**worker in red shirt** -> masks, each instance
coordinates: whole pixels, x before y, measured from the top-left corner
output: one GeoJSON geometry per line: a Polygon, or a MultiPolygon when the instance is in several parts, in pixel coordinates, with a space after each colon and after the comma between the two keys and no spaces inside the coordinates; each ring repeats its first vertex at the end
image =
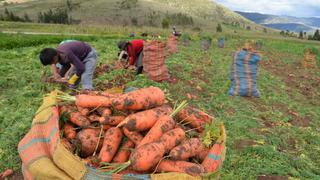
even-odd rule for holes
{"type": "Polygon", "coordinates": [[[137,75],[142,73],[143,69],[142,58],[143,60],[143,40],[139,39],[139,40],[126,41],[122,41],[118,42],[118,47],[120,51],[119,56],[119,60],[124,60],[128,62],[130,66],[131,65],[135,65],[137,75]]]}

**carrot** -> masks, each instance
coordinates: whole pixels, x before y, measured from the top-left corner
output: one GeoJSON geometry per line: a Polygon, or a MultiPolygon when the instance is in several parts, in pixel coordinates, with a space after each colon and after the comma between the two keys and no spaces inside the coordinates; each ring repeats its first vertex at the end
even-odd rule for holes
{"type": "Polygon", "coordinates": [[[177,146],[171,150],[169,156],[174,160],[186,160],[191,157],[193,157],[200,153],[204,148],[204,146],[199,138],[192,138],[188,140],[183,142],[181,145],[177,146]]]}
{"type": "Polygon", "coordinates": [[[130,157],[130,160],[133,170],[140,171],[146,171],[154,167],[161,159],[165,153],[165,149],[164,145],[160,142],[156,142],[152,143],[146,144],[138,148],[134,151],[132,153],[130,157]]]}
{"type": "Polygon", "coordinates": [[[61,116],[61,114],[70,113],[74,110],[76,110],[70,106],[66,105],[64,105],[59,107],[59,112],[61,116]]]}
{"type": "Polygon", "coordinates": [[[188,106],[177,113],[177,117],[179,120],[187,122],[193,128],[197,128],[198,133],[199,132],[203,132],[205,124],[207,123],[211,123],[212,119],[209,115],[205,113],[198,109],[188,106]]]}
{"type": "Polygon", "coordinates": [[[173,148],[178,145],[183,141],[185,140],[185,133],[182,128],[177,128],[172,130],[171,130],[167,132],[161,137],[159,141],[163,143],[165,147],[165,151],[168,152],[173,148]]]}
{"type": "Polygon", "coordinates": [[[100,149],[102,145],[102,141],[100,140],[99,142],[99,136],[100,130],[98,129],[83,129],[77,134],[77,138],[80,140],[81,148],[81,156],[83,157],[87,157],[93,154],[95,150],[95,146],[96,148],[98,141],[99,143],[98,149],[100,149]]]}
{"type": "Polygon", "coordinates": [[[208,154],[202,163],[202,165],[204,168],[206,172],[213,172],[217,170],[222,164],[222,160],[221,155],[224,149],[224,148],[223,144],[214,144],[212,148],[210,150],[208,154]]]}
{"type": "Polygon", "coordinates": [[[68,150],[73,153],[74,152],[76,147],[67,140],[68,139],[63,138],[62,137],[61,142],[67,150],[68,150]]]}
{"type": "Polygon", "coordinates": [[[11,169],[7,169],[1,173],[0,174],[0,178],[1,180],[4,179],[9,176],[13,174],[13,170],[11,169]]]}
{"type": "Polygon", "coordinates": [[[107,116],[105,117],[101,117],[99,118],[99,122],[102,124],[108,124],[106,125],[116,126],[123,121],[125,121],[123,120],[127,117],[123,116],[107,116]]]}
{"type": "Polygon", "coordinates": [[[139,146],[138,145],[141,141],[143,138],[143,137],[139,132],[133,131],[129,131],[128,129],[124,128],[123,127],[123,132],[127,138],[131,140],[133,143],[134,141],[135,146],[139,146]]]}
{"type": "Polygon", "coordinates": [[[92,95],[81,94],[76,96],[76,106],[81,107],[89,108],[104,107],[110,107],[112,104],[112,99],[114,98],[104,96],[92,95]]]}
{"type": "Polygon", "coordinates": [[[127,140],[121,148],[120,147],[117,153],[113,159],[112,162],[115,163],[122,163],[127,162],[131,153],[130,148],[134,148],[135,144],[130,140],[127,140]]]}
{"type": "Polygon", "coordinates": [[[161,106],[159,107],[143,111],[127,116],[126,119],[119,124],[118,127],[124,127],[126,128],[130,131],[144,131],[150,129],[156,122],[159,118],[165,115],[170,115],[168,114],[172,113],[172,108],[168,106],[161,106]]]}
{"type": "Polygon", "coordinates": [[[103,125],[103,130],[106,131],[110,129],[111,128],[113,127],[109,125],[103,125]]]}
{"type": "Polygon", "coordinates": [[[198,162],[203,162],[205,158],[206,158],[208,154],[210,149],[207,148],[203,146],[204,149],[201,149],[199,155],[198,153],[195,157],[198,162]]]}
{"type": "Polygon", "coordinates": [[[76,125],[80,126],[81,127],[86,127],[90,126],[90,122],[87,118],[83,116],[78,112],[75,112],[70,114],[70,118],[69,120],[76,125]]]}
{"type": "Polygon", "coordinates": [[[94,156],[90,156],[84,159],[82,159],[82,163],[83,162],[88,165],[92,167],[98,168],[100,166],[99,161],[100,160],[96,157],[94,156]]]}
{"type": "Polygon", "coordinates": [[[157,141],[163,134],[170,130],[174,128],[176,123],[175,122],[172,118],[172,117],[166,115],[161,117],[160,118],[155,124],[149,131],[139,144],[138,147],[139,147],[145,144],[157,141]]]}
{"type": "Polygon", "coordinates": [[[165,95],[163,91],[160,88],[156,87],[150,87],[146,88],[140,89],[124,94],[120,95],[118,98],[114,98],[112,102],[112,105],[115,109],[120,110],[141,110],[148,109],[163,105],[165,100],[165,95]]]}
{"type": "Polygon", "coordinates": [[[64,96],[58,97],[62,100],[75,101],[76,106],[81,107],[89,108],[104,107],[113,107],[117,110],[142,110],[149,109],[154,107],[163,105],[165,100],[165,96],[164,92],[160,89],[156,87],[149,87],[130,92],[125,94],[110,96],[89,95],[83,94],[77,95],[76,97],[68,96],[64,96]]]}
{"type": "Polygon", "coordinates": [[[198,176],[205,172],[203,167],[202,166],[197,164],[184,161],[163,160],[162,160],[156,170],[156,172],[172,172],[185,173],[194,176],[198,176]]]}
{"type": "Polygon", "coordinates": [[[88,117],[88,118],[91,123],[94,122],[99,122],[99,118],[101,118],[97,115],[93,114],[89,116],[88,117]]]}
{"type": "Polygon", "coordinates": [[[177,116],[181,119],[185,119],[186,121],[190,122],[198,120],[208,122],[206,123],[210,123],[212,122],[212,118],[206,113],[200,110],[190,106],[185,107],[185,108],[178,112],[177,116]]]}
{"type": "Polygon", "coordinates": [[[185,136],[184,137],[185,134],[183,130],[179,128],[170,131],[166,133],[161,137],[159,141],[143,145],[138,148],[134,151],[132,153],[130,160],[133,170],[140,171],[145,171],[149,170],[155,166],[162,158],[164,154],[182,141],[184,140],[185,136]]]}
{"type": "Polygon", "coordinates": [[[101,116],[103,117],[110,116],[112,113],[111,109],[107,108],[98,108],[97,111],[100,115],[101,116]]]}
{"type": "Polygon", "coordinates": [[[103,146],[100,152],[99,157],[102,163],[103,162],[111,162],[111,161],[116,153],[121,142],[123,135],[120,129],[115,127],[112,128],[111,128],[105,133],[104,137],[103,146]]]}
{"type": "Polygon", "coordinates": [[[91,111],[87,108],[78,107],[77,106],[78,110],[82,116],[88,116],[90,112],[91,111]]]}
{"type": "Polygon", "coordinates": [[[73,125],[72,124],[67,122],[67,123],[64,124],[63,128],[64,132],[64,136],[69,140],[75,139],[76,137],[76,132],[73,125]]]}

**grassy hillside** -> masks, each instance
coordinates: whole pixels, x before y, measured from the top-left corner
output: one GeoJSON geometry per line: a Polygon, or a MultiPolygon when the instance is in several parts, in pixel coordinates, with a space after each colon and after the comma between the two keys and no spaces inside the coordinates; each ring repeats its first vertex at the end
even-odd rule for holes
{"type": "MultiPolygon", "coordinates": [[[[223,50],[216,47],[216,39],[221,35],[214,35],[213,45],[208,52],[201,51],[199,37],[194,33],[190,47],[179,46],[179,52],[166,60],[171,75],[177,79],[177,83],[156,83],[149,80],[143,75],[135,77],[129,71],[121,70],[114,70],[109,73],[104,73],[94,80],[96,87],[103,89],[105,84],[117,86],[121,85],[139,87],[154,85],[167,90],[173,99],[180,100],[187,99],[186,94],[191,94],[194,98],[188,102],[206,111],[224,122],[227,130],[227,157],[221,172],[222,179],[256,179],[260,176],[267,175],[275,178],[286,179],[290,177],[301,179],[320,179],[320,162],[318,156],[320,152],[320,135],[319,131],[320,121],[320,91],[319,67],[312,69],[305,69],[301,66],[305,46],[313,46],[320,49],[320,44],[316,42],[291,39],[272,38],[251,33],[247,33],[242,36],[226,34],[226,46],[223,50]],[[231,85],[229,78],[232,55],[245,39],[262,39],[263,47],[261,52],[263,59],[259,66],[258,87],[262,96],[257,98],[228,97],[226,93],[231,85]]],[[[116,32],[117,27],[110,31],[100,28],[97,35],[85,37],[81,36],[57,35],[14,35],[0,34],[1,45],[0,58],[1,64],[0,69],[0,172],[6,168],[14,168],[18,173],[20,166],[20,161],[16,150],[18,142],[30,128],[32,119],[41,102],[43,95],[60,86],[41,83],[40,78],[43,72],[47,72],[49,68],[43,68],[38,59],[38,54],[41,48],[56,46],[58,42],[64,39],[80,39],[89,42],[99,52],[99,63],[111,64],[116,58],[117,52],[116,41],[123,39],[132,29],[116,32]],[[99,34],[109,35],[107,38],[99,34]]],[[[51,26],[33,25],[34,30],[54,31],[59,29],[64,32],[68,32],[78,28],[78,26],[51,26]]],[[[5,28],[13,30],[17,27],[31,28],[33,24],[7,23],[5,28]]],[[[95,33],[97,29],[87,28],[87,32],[95,33]]],[[[166,33],[162,30],[152,29],[157,32],[166,33]]]]}
{"type": "MultiPolygon", "coordinates": [[[[180,13],[188,17],[192,17],[194,23],[191,27],[198,27],[206,29],[215,29],[217,23],[226,23],[239,22],[244,29],[246,25],[254,26],[253,30],[263,30],[261,26],[257,25],[237,14],[210,0],[107,0],[109,1],[101,0],[71,0],[72,7],[69,11],[72,18],[77,20],[81,20],[81,24],[98,24],[121,25],[130,25],[135,24],[138,26],[161,26],[162,19],[167,15],[172,15],[180,13]]],[[[26,12],[34,21],[38,21],[38,12],[44,12],[50,9],[63,8],[67,7],[66,0],[35,0],[22,3],[15,3],[4,6],[0,6],[0,14],[4,12],[5,8],[22,17],[26,12]]]]}

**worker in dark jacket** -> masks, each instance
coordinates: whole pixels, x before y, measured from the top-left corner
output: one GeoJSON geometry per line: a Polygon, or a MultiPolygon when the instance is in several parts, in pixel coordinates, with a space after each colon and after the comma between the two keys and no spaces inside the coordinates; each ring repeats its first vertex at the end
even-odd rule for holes
{"type": "Polygon", "coordinates": [[[128,61],[129,65],[135,65],[137,74],[141,74],[143,70],[143,66],[142,62],[143,58],[143,40],[139,39],[140,40],[133,40],[129,42],[127,41],[122,41],[118,42],[118,47],[121,52],[119,54],[119,60],[124,60],[128,61]]]}
{"type": "Polygon", "coordinates": [[[73,41],[68,41],[60,44],[56,49],[52,48],[46,48],[41,51],[39,57],[41,62],[44,66],[51,65],[51,69],[54,77],[56,81],[63,82],[68,82],[71,87],[76,88],[81,80],[82,88],[84,90],[92,90],[93,86],[92,81],[98,58],[96,50],[84,42],[72,40],[73,41]],[[74,68],[73,74],[69,79],[65,76],[72,66],[74,68]],[[61,65],[59,69],[57,66],[58,62],[61,65]]]}

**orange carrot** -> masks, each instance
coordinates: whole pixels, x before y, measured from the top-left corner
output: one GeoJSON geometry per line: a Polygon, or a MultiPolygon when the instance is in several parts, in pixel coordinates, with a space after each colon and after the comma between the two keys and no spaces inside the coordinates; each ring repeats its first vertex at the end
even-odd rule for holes
{"type": "Polygon", "coordinates": [[[65,123],[63,128],[64,132],[64,136],[69,140],[71,140],[76,138],[76,132],[72,124],[67,122],[68,123],[65,123]]]}
{"type": "Polygon", "coordinates": [[[115,127],[112,128],[111,128],[105,133],[104,137],[103,146],[100,152],[99,157],[102,163],[103,162],[111,162],[111,161],[116,153],[121,142],[123,135],[120,129],[115,127]]]}
{"type": "Polygon", "coordinates": [[[181,121],[187,122],[193,128],[197,128],[198,133],[199,132],[203,132],[205,124],[207,123],[211,123],[212,119],[209,115],[205,113],[198,109],[188,106],[177,113],[177,118],[181,121]]]}
{"type": "Polygon", "coordinates": [[[164,102],[165,98],[164,92],[160,89],[156,87],[148,87],[150,88],[145,88],[133,91],[125,94],[117,95],[116,95],[112,97],[92,95],[87,95],[83,94],[76,96],[76,105],[80,107],[88,107],[86,108],[95,107],[113,107],[117,110],[140,110],[149,109],[157,106],[161,106],[164,102]]]}
{"type": "Polygon", "coordinates": [[[201,163],[202,163],[209,153],[210,149],[209,149],[205,147],[202,147],[205,149],[200,150],[200,153],[195,156],[196,160],[201,163]]]}
{"type": "Polygon", "coordinates": [[[113,127],[109,125],[103,125],[103,130],[106,131],[110,129],[111,128],[113,127]]]}
{"type": "Polygon", "coordinates": [[[93,154],[98,143],[99,142],[98,150],[101,148],[102,144],[102,140],[99,141],[99,139],[100,129],[82,129],[77,135],[78,139],[80,140],[81,146],[81,156],[83,157],[87,157],[93,154]]]}
{"type": "Polygon", "coordinates": [[[135,146],[136,146],[140,143],[143,138],[143,137],[139,132],[133,131],[129,131],[128,129],[124,128],[123,127],[123,132],[127,138],[134,142],[135,146]]]}
{"type": "Polygon", "coordinates": [[[127,140],[122,147],[120,147],[117,153],[113,159],[112,162],[115,163],[123,163],[127,162],[131,153],[131,152],[130,148],[134,148],[135,145],[134,144],[131,140],[127,140]]]}
{"type": "Polygon", "coordinates": [[[183,142],[181,145],[177,146],[171,150],[169,156],[174,160],[186,160],[191,157],[193,157],[201,153],[202,150],[205,149],[205,148],[200,139],[198,138],[192,138],[188,140],[183,142]]]}
{"type": "Polygon", "coordinates": [[[116,126],[123,121],[125,121],[123,120],[127,117],[123,116],[108,116],[104,117],[100,117],[99,120],[100,123],[103,124],[114,126],[116,126]]]}
{"type": "Polygon", "coordinates": [[[206,172],[215,172],[222,164],[222,158],[221,156],[224,149],[224,148],[223,144],[214,144],[212,148],[210,150],[208,154],[202,163],[202,165],[204,168],[206,172]]]}
{"type": "Polygon", "coordinates": [[[157,167],[156,172],[172,172],[185,173],[194,176],[198,176],[204,173],[204,168],[200,165],[197,164],[184,161],[163,160],[162,160],[159,164],[158,169],[157,167]]]}
{"type": "Polygon", "coordinates": [[[172,118],[173,117],[167,116],[169,115],[165,115],[161,117],[160,118],[149,131],[139,144],[138,147],[139,147],[145,144],[157,141],[163,134],[170,130],[174,128],[176,123],[175,122],[172,118]]]}
{"type": "Polygon", "coordinates": [[[87,118],[83,116],[78,112],[75,112],[70,114],[70,118],[69,120],[76,125],[80,126],[81,127],[86,127],[90,126],[90,122],[87,118]]]}
{"type": "Polygon", "coordinates": [[[112,113],[111,109],[107,108],[98,108],[97,111],[100,115],[101,116],[103,117],[110,116],[112,113]]]}
{"type": "Polygon", "coordinates": [[[159,141],[163,143],[165,147],[165,151],[168,152],[173,148],[178,145],[183,141],[185,140],[185,134],[184,130],[180,128],[175,128],[177,129],[173,129],[167,132],[161,137],[159,141]]]}
{"type": "Polygon", "coordinates": [[[134,151],[132,153],[130,159],[133,170],[140,171],[145,171],[149,170],[155,166],[162,158],[164,154],[180,143],[180,142],[184,140],[185,136],[185,134],[183,130],[179,128],[170,131],[166,133],[161,137],[159,141],[143,145],[138,148],[134,151]]]}
{"type": "Polygon", "coordinates": [[[123,94],[118,97],[113,99],[112,104],[113,107],[118,110],[141,110],[148,109],[163,105],[165,100],[165,95],[163,91],[159,88],[155,87],[149,87],[147,88],[140,89],[124,94],[123,94]]]}
{"type": "Polygon", "coordinates": [[[130,131],[142,131],[149,130],[156,122],[159,118],[165,115],[168,115],[172,113],[172,108],[168,106],[161,106],[159,107],[143,111],[127,116],[126,119],[119,124],[118,127],[122,127],[122,126],[126,128],[130,131]]]}
{"type": "Polygon", "coordinates": [[[67,150],[68,150],[73,153],[74,152],[76,147],[67,140],[68,139],[63,138],[62,137],[61,142],[67,150]]]}
{"type": "Polygon", "coordinates": [[[88,165],[92,167],[98,168],[100,165],[99,160],[96,156],[92,157],[94,156],[90,156],[84,159],[82,159],[82,163],[83,162],[88,165]]]}
{"type": "Polygon", "coordinates": [[[91,123],[94,122],[99,122],[99,118],[101,118],[97,115],[93,114],[88,117],[88,118],[91,123]]]}
{"type": "Polygon", "coordinates": [[[66,113],[72,113],[70,112],[75,111],[75,108],[72,107],[68,105],[62,105],[64,106],[60,106],[59,109],[59,113],[60,115],[66,113]]]}
{"type": "Polygon", "coordinates": [[[165,153],[165,149],[164,145],[160,142],[156,142],[152,143],[146,144],[138,148],[134,151],[132,153],[130,157],[130,159],[133,170],[140,171],[146,171],[154,167],[161,159],[165,153]]]}
{"type": "Polygon", "coordinates": [[[87,108],[78,107],[77,106],[78,110],[82,116],[88,116],[90,112],[91,111],[87,108]]]}
{"type": "Polygon", "coordinates": [[[76,105],[79,107],[91,108],[102,107],[110,107],[112,103],[112,99],[114,98],[108,97],[95,95],[91,95],[81,94],[76,96],[76,105]]]}

